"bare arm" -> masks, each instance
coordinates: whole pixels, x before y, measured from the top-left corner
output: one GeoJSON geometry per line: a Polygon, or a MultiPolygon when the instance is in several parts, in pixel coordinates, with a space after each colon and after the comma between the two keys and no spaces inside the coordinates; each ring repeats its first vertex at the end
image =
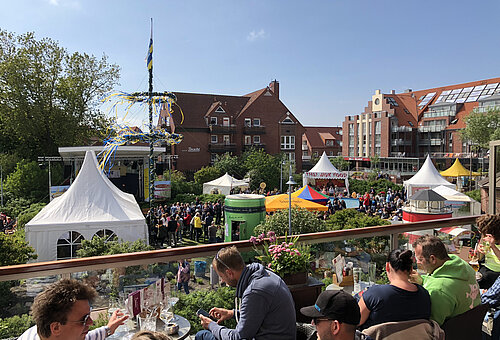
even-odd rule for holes
{"type": "Polygon", "coordinates": [[[363,297],[362,296],[358,303],[360,310],[361,316],[360,323],[357,325],[359,326],[363,325],[367,320],[371,312],[367,307],[364,301],[363,297]]]}

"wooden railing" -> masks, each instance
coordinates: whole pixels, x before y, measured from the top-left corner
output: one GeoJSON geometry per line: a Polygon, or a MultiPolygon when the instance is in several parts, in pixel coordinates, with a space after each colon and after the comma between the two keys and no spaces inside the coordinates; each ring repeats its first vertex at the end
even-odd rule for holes
{"type": "MultiPolygon", "coordinates": [[[[219,249],[234,245],[241,250],[252,250],[252,245],[248,240],[211,244],[132,253],[54,261],[0,267],[0,281],[17,280],[49,275],[74,273],[92,270],[123,267],[175,261],[181,259],[208,256],[214,256],[219,249]]],[[[378,236],[391,236],[391,247],[397,247],[397,237],[400,233],[446,227],[474,224],[478,216],[469,216],[429,221],[363,228],[305,234],[300,235],[300,242],[311,244],[358,238],[378,236]]]]}

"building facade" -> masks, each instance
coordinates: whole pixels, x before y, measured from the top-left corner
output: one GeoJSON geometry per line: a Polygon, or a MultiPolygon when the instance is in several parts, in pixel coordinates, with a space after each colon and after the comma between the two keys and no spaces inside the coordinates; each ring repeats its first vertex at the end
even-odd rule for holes
{"type": "Polygon", "coordinates": [[[321,157],[322,153],[326,152],[327,156],[332,157],[342,155],[342,127],[304,127],[305,131],[302,137],[302,155],[303,169],[309,170],[313,164],[312,160],[321,157]]]}
{"type": "Polygon", "coordinates": [[[300,142],[304,131],[304,127],[279,98],[279,82],[275,80],[266,87],[257,91],[241,96],[217,95],[174,92],[177,98],[177,103],[170,118],[164,113],[160,114],[158,125],[167,125],[172,130],[183,135],[185,139],[179,144],[168,148],[167,152],[174,157],[172,167],[183,172],[194,172],[205,166],[210,165],[218,155],[228,152],[234,155],[241,155],[244,151],[254,148],[262,149],[271,154],[285,153],[290,160],[296,163],[297,169],[301,169],[302,165],[300,142]]]}
{"type": "MultiPolygon", "coordinates": [[[[361,114],[346,117],[343,123],[343,139],[342,154],[347,159],[368,159],[375,156],[385,159],[415,158],[422,159],[429,153],[433,159],[471,158],[468,145],[461,140],[459,131],[465,127],[465,118],[474,110],[485,111],[492,107],[500,106],[500,78],[490,79],[417,91],[407,90],[402,93],[394,93],[384,94],[378,89],[361,114]]],[[[475,168],[481,165],[476,162],[475,168]]]]}

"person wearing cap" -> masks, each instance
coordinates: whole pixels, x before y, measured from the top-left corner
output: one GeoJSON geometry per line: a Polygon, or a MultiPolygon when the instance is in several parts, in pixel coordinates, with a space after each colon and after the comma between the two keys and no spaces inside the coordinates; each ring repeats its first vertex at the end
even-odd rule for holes
{"type": "Polygon", "coordinates": [[[314,306],[301,307],[300,312],[306,316],[312,318],[312,324],[316,326],[317,338],[320,340],[372,340],[372,338],[358,331],[356,328],[360,321],[361,316],[358,304],[354,298],[346,292],[342,291],[327,290],[321,293],[318,297],[314,306]]]}

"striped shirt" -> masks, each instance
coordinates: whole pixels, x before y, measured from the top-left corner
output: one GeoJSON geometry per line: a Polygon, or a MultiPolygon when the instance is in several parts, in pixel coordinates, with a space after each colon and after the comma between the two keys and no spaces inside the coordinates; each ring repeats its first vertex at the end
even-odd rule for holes
{"type": "MultiPolygon", "coordinates": [[[[105,326],[104,326],[88,332],[86,336],[85,335],[85,340],[104,340],[106,337],[106,331],[105,326]]],[[[37,333],[37,329],[36,325],[35,325],[24,332],[18,339],[19,340],[40,340],[40,338],[38,334],[37,333]]]]}

